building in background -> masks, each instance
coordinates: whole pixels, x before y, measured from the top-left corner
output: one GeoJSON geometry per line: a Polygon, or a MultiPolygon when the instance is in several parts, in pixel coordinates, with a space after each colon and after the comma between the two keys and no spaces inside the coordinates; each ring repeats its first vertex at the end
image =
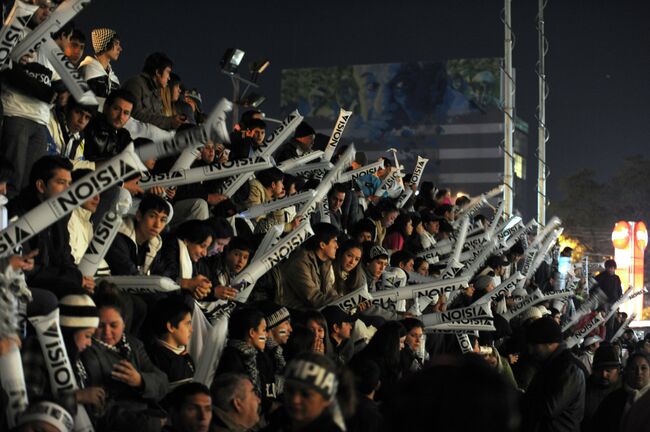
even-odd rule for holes
{"type": "MultiPolygon", "coordinates": [[[[418,155],[430,159],[423,179],[433,181],[437,187],[451,189],[454,195],[459,192],[475,196],[503,183],[503,113],[500,108],[501,82],[500,58],[461,59],[436,62],[397,63],[343,66],[319,68],[286,69],[282,71],[281,108],[284,113],[297,109],[317,131],[329,135],[341,108],[354,112],[343,134],[344,142],[354,142],[357,149],[365,151],[370,162],[381,156],[388,156],[387,149],[398,148],[400,163],[404,164],[407,172],[413,168],[418,155]]],[[[515,207],[526,215],[533,190],[528,191],[526,169],[528,125],[517,120],[514,143],[515,207]]]]}

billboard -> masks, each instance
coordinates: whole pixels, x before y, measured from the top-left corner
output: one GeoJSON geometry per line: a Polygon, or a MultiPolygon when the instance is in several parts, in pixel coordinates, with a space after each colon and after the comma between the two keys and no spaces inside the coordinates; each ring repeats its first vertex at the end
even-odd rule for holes
{"type": "MultiPolygon", "coordinates": [[[[283,112],[287,113],[296,108],[317,131],[329,134],[336,120],[340,107],[353,112],[344,134],[344,141],[354,142],[358,149],[366,152],[370,161],[385,155],[388,148],[397,148],[400,153],[400,162],[405,164],[407,171],[413,168],[418,155],[430,158],[424,179],[433,181],[440,186],[453,186],[468,193],[480,193],[502,182],[503,154],[501,148],[503,136],[503,114],[500,109],[501,75],[499,58],[449,60],[443,61],[354,65],[318,68],[287,69],[282,71],[281,106],[283,112]]],[[[525,156],[525,149],[514,150],[525,156]]]]}

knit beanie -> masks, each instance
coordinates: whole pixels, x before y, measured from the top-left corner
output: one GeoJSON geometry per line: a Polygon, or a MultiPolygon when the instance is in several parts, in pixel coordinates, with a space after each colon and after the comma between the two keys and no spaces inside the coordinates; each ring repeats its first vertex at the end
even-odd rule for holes
{"type": "Polygon", "coordinates": [[[297,127],[295,131],[294,137],[296,138],[300,138],[312,135],[315,135],[315,131],[309,124],[305,122],[301,122],[297,127]]]}
{"type": "Polygon", "coordinates": [[[528,344],[537,344],[558,343],[562,341],[562,334],[561,329],[557,322],[550,317],[542,317],[531,323],[527,328],[526,333],[528,344]]]}
{"type": "Polygon", "coordinates": [[[68,295],[61,298],[59,302],[60,320],[60,326],[70,328],[96,328],[99,324],[99,319],[98,310],[92,298],[84,294],[79,295],[68,295]]]}
{"type": "Polygon", "coordinates": [[[117,34],[114,30],[107,28],[98,28],[91,31],[91,37],[93,48],[96,54],[100,54],[105,51],[111,42],[117,39],[117,34]]]}
{"type": "Polygon", "coordinates": [[[41,401],[30,405],[26,412],[22,414],[18,421],[18,425],[24,425],[30,423],[41,422],[46,423],[60,432],[72,432],[74,428],[74,424],[73,417],[62,407],[54,402],[46,401],[41,401]]]}
{"type": "Polygon", "coordinates": [[[271,330],[271,329],[276,327],[285,321],[290,320],[290,314],[287,308],[278,304],[270,302],[265,302],[261,304],[260,303],[259,308],[265,316],[267,324],[267,330],[271,330]]]}

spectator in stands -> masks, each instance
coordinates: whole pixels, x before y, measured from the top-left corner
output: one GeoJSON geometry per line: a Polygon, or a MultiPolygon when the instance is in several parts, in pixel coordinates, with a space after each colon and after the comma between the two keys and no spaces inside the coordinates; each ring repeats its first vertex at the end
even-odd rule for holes
{"type": "MultiPolygon", "coordinates": [[[[93,291],[95,284],[92,276],[82,276],[75,264],[71,252],[68,228],[69,215],[58,220],[22,245],[25,253],[39,249],[38,255],[34,259],[34,269],[26,273],[26,279],[28,286],[48,289],[60,298],[68,294],[79,294],[93,291]]],[[[10,217],[20,217],[43,202],[68,189],[72,180],[71,175],[72,165],[69,160],[58,156],[45,156],[35,162],[30,173],[30,186],[22,190],[19,196],[9,202],[7,208],[10,217]]]]}
{"type": "Polygon", "coordinates": [[[84,160],[84,153],[85,141],[83,132],[96,112],[96,107],[79,104],[74,98],[69,98],[65,107],[56,107],[52,109],[48,126],[48,150],[50,154],[58,154],[71,160],[75,168],[86,168],[95,169],[95,163],[84,160]]]}
{"type": "MultiPolygon", "coordinates": [[[[276,199],[285,197],[286,193],[283,182],[284,174],[277,168],[273,167],[257,172],[256,179],[249,181],[250,191],[246,204],[248,208],[269,202],[276,199]]],[[[279,224],[284,224],[284,231],[288,232],[299,223],[300,219],[295,219],[289,223],[285,223],[283,210],[276,210],[270,214],[256,218],[257,224],[267,218],[272,225],[279,224]]]]}
{"type": "Polygon", "coordinates": [[[380,367],[380,378],[381,386],[376,395],[376,400],[381,401],[393,393],[401,376],[400,361],[400,352],[404,347],[405,341],[407,334],[405,328],[400,322],[394,321],[388,321],[376,332],[365,348],[352,359],[353,363],[359,361],[373,361],[380,367]]]}
{"type": "Polygon", "coordinates": [[[213,419],[212,405],[212,401],[209,390],[205,385],[195,382],[180,385],[170,392],[166,399],[168,407],[168,420],[167,425],[163,428],[163,432],[207,432],[210,428],[211,423],[213,419]]]}
{"type": "Polygon", "coordinates": [[[373,220],[375,227],[376,236],[375,236],[374,240],[377,245],[382,245],[386,236],[387,228],[393,225],[399,213],[397,207],[390,200],[383,200],[385,201],[380,201],[377,207],[377,215],[373,220]]]}
{"type": "Polygon", "coordinates": [[[303,121],[297,127],[294,133],[294,137],[289,141],[280,147],[275,154],[275,160],[279,163],[285,160],[301,156],[311,151],[315,138],[315,130],[307,123],[303,121]]]}
{"type": "Polygon", "coordinates": [[[187,350],[192,332],[192,309],[178,297],[168,297],[158,301],[153,309],[152,320],[152,327],[155,339],[150,345],[148,351],[153,364],[166,374],[172,388],[193,379],[195,369],[194,362],[187,350]]]}
{"type": "Polygon", "coordinates": [[[85,137],[84,155],[85,159],[95,162],[101,162],[109,159],[123,151],[132,140],[131,135],[124,127],[131,115],[135,101],[134,97],[129,91],[119,89],[111,92],[104,104],[103,114],[94,116],[89,123],[84,133],[85,137]]]}
{"type": "MultiPolygon", "coordinates": [[[[0,153],[11,162],[14,168],[14,177],[9,184],[8,197],[11,198],[17,195],[19,191],[30,184],[29,174],[34,163],[47,153],[47,126],[50,116],[50,104],[56,100],[56,91],[51,84],[57,77],[43,49],[37,49],[34,55],[27,55],[2,72],[2,90],[0,96],[4,114],[0,147],[0,153]]],[[[36,0],[35,4],[39,6],[26,25],[26,32],[33,30],[50,16],[52,8],[50,0],[36,0]]]]}
{"type": "Polygon", "coordinates": [[[291,318],[290,314],[287,308],[272,302],[262,302],[259,306],[261,311],[264,313],[267,324],[267,333],[266,346],[264,352],[268,362],[272,364],[275,372],[275,379],[276,387],[280,392],[282,388],[283,379],[282,375],[286,365],[286,359],[284,355],[284,350],[292,333],[291,318]]]}
{"type": "Polygon", "coordinates": [[[244,431],[253,429],[260,419],[259,415],[260,397],[250,379],[244,374],[228,373],[220,376],[215,380],[212,393],[214,409],[214,432],[227,432],[244,431]]]}
{"type": "Polygon", "coordinates": [[[305,311],[302,315],[302,319],[305,324],[313,333],[313,351],[323,354],[331,353],[332,349],[327,329],[328,327],[327,322],[322,313],[313,309],[305,311]]]}
{"type": "Polygon", "coordinates": [[[107,395],[106,408],[97,420],[98,430],[124,430],[151,431],[160,430],[161,419],[164,415],[148,408],[159,401],[167,394],[169,385],[167,376],[152,363],[141,341],[134,336],[125,334],[124,307],[118,296],[105,294],[97,299],[97,306],[99,310],[100,324],[95,336],[94,343],[82,353],[82,360],[88,375],[88,385],[104,388],[107,395]]]}
{"type": "Polygon", "coordinates": [[[350,339],[353,326],[355,319],[337,306],[328,306],[321,310],[321,311],[327,322],[327,328],[332,349],[327,354],[338,366],[342,366],[348,363],[354,354],[354,346],[350,339]]]}
{"type": "Polygon", "coordinates": [[[636,352],[631,354],[627,361],[624,372],[624,385],[620,388],[610,393],[604,398],[596,412],[593,419],[594,431],[601,432],[616,430],[620,430],[621,421],[624,420],[626,415],[650,389],[650,357],[645,352],[636,352]]]}
{"type": "Polygon", "coordinates": [[[414,261],[414,271],[423,276],[428,276],[429,274],[429,263],[424,258],[420,257],[416,257],[414,261]]]}
{"type": "Polygon", "coordinates": [[[162,247],[162,241],[160,234],[167,223],[170,215],[170,206],[166,201],[156,195],[145,195],[139,205],[135,217],[128,217],[124,218],[122,225],[106,256],[112,275],[128,275],[149,274],[153,263],[162,247]]]}
{"type": "Polygon", "coordinates": [[[236,373],[245,374],[253,384],[256,392],[261,396],[262,404],[262,415],[266,414],[276,399],[275,371],[273,365],[263,353],[266,346],[266,321],[263,314],[258,309],[238,308],[231,314],[228,325],[229,338],[218,365],[211,388],[212,393],[218,391],[216,383],[220,375],[227,373],[236,373]]]}
{"type": "Polygon", "coordinates": [[[364,283],[363,269],[360,264],[363,250],[362,245],[354,240],[348,240],[339,246],[333,265],[335,276],[336,290],[339,294],[344,295],[361,288],[364,283]]]}
{"type": "Polygon", "coordinates": [[[69,44],[65,52],[66,56],[74,66],[79,66],[84,53],[86,41],[86,37],[82,31],[75,28],[72,33],[69,44]]]}
{"type": "Polygon", "coordinates": [[[267,431],[285,431],[289,432],[308,431],[329,431],[334,432],[343,430],[334,422],[332,408],[339,389],[339,379],[336,374],[336,369],[331,360],[319,354],[308,353],[297,357],[288,365],[285,377],[284,410],[279,410],[271,420],[267,431]]]}
{"type": "Polygon", "coordinates": [[[404,349],[400,351],[400,360],[402,376],[405,376],[411,373],[416,372],[422,369],[424,364],[425,359],[422,357],[421,350],[424,326],[422,322],[415,318],[407,318],[401,321],[406,331],[406,336],[404,349]]]}
{"type": "Polygon", "coordinates": [[[100,111],[104,109],[104,103],[107,97],[114,91],[120,87],[120,83],[118,78],[111,66],[111,62],[117,61],[122,51],[121,41],[118,35],[114,30],[107,28],[97,28],[91,31],[91,37],[92,45],[95,55],[86,57],[79,66],[84,78],[98,99],[100,111]]]}
{"type": "Polygon", "coordinates": [[[355,386],[357,393],[357,404],[354,415],[346,422],[347,430],[351,432],[372,432],[379,431],[382,426],[382,415],[379,406],[374,400],[375,393],[380,388],[380,369],[374,361],[369,360],[359,361],[352,365],[355,378],[355,386]]]}
{"type": "Polygon", "coordinates": [[[105,390],[98,386],[86,387],[85,378],[85,372],[80,359],[80,354],[92,344],[92,337],[99,324],[98,311],[96,305],[88,295],[68,295],[60,299],[59,308],[59,321],[65,350],[72,366],[74,377],[79,386],[78,390],[67,389],[52,389],[48,372],[54,360],[46,358],[38,339],[35,335],[27,339],[22,349],[22,359],[29,400],[35,400],[45,398],[60,405],[73,415],[76,415],[78,404],[86,404],[100,410],[104,407],[106,396],[105,390]]]}
{"type": "Polygon", "coordinates": [[[202,259],[207,256],[209,248],[213,241],[213,230],[208,222],[196,220],[188,220],[180,225],[175,233],[166,236],[156,262],[152,265],[151,273],[168,277],[178,282],[182,291],[198,300],[205,298],[212,291],[212,284],[209,277],[209,270],[202,259]]]}
{"type": "Polygon", "coordinates": [[[374,242],[376,230],[374,223],[371,219],[365,218],[355,223],[350,231],[350,235],[352,239],[356,240],[358,243],[363,244],[366,242],[374,242]]]}
{"type": "Polygon", "coordinates": [[[601,272],[595,277],[600,289],[606,294],[608,303],[613,303],[621,297],[623,293],[620,278],[615,274],[617,266],[616,261],[610,259],[605,262],[605,271],[601,272]]]}
{"type": "Polygon", "coordinates": [[[173,65],[173,62],[163,53],[157,52],[148,56],[146,60],[141,74],[128,80],[124,85],[124,88],[133,94],[135,99],[133,107],[133,117],[143,122],[152,124],[166,130],[176,129],[187,120],[183,115],[179,114],[168,116],[163,115],[163,105],[161,97],[161,90],[166,88],[173,65]]]}
{"type": "Polygon", "coordinates": [[[613,346],[608,344],[603,344],[595,352],[592,373],[587,379],[585,401],[585,409],[584,418],[581,426],[583,431],[587,431],[594,430],[593,418],[602,402],[608,395],[622,386],[621,379],[621,362],[613,346]]]}
{"type": "MultiPolygon", "coordinates": [[[[335,183],[329,191],[327,195],[329,210],[329,222],[342,232],[344,229],[342,218],[343,217],[341,208],[345,200],[346,194],[346,188],[343,184],[335,183]]],[[[313,224],[317,223],[321,221],[320,212],[316,211],[312,217],[313,224]]]]}
{"type": "Polygon", "coordinates": [[[528,387],[522,402],[522,420],[523,430],[546,430],[569,431],[577,430],[583,418],[584,412],[585,378],[577,361],[566,347],[561,345],[562,339],[561,328],[551,317],[544,317],[535,321],[528,327],[526,332],[527,340],[533,354],[542,363],[528,387]]]}
{"type": "Polygon", "coordinates": [[[287,307],[302,310],[313,308],[321,308],[339,296],[335,289],[335,277],[332,262],[336,257],[338,246],[337,238],[339,231],[332,224],[323,223],[313,226],[314,235],[305,242],[303,246],[296,250],[285,263],[283,273],[284,277],[283,291],[279,302],[287,307]]]}

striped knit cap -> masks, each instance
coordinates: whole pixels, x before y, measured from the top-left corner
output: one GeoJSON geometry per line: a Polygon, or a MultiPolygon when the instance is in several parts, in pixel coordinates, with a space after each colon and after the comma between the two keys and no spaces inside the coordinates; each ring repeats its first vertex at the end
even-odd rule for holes
{"type": "Polygon", "coordinates": [[[60,322],[60,326],[70,328],[96,328],[99,324],[99,319],[98,310],[92,298],[84,294],[72,295],[65,296],[59,300],[60,322]]]}
{"type": "Polygon", "coordinates": [[[93,48],[96,54],[99,54],[105,51],[110,43],[117,38],[117,34],[114,30],[107,28],[100,28],[92,30],[91,35],[92,42],[93,48]]]}

